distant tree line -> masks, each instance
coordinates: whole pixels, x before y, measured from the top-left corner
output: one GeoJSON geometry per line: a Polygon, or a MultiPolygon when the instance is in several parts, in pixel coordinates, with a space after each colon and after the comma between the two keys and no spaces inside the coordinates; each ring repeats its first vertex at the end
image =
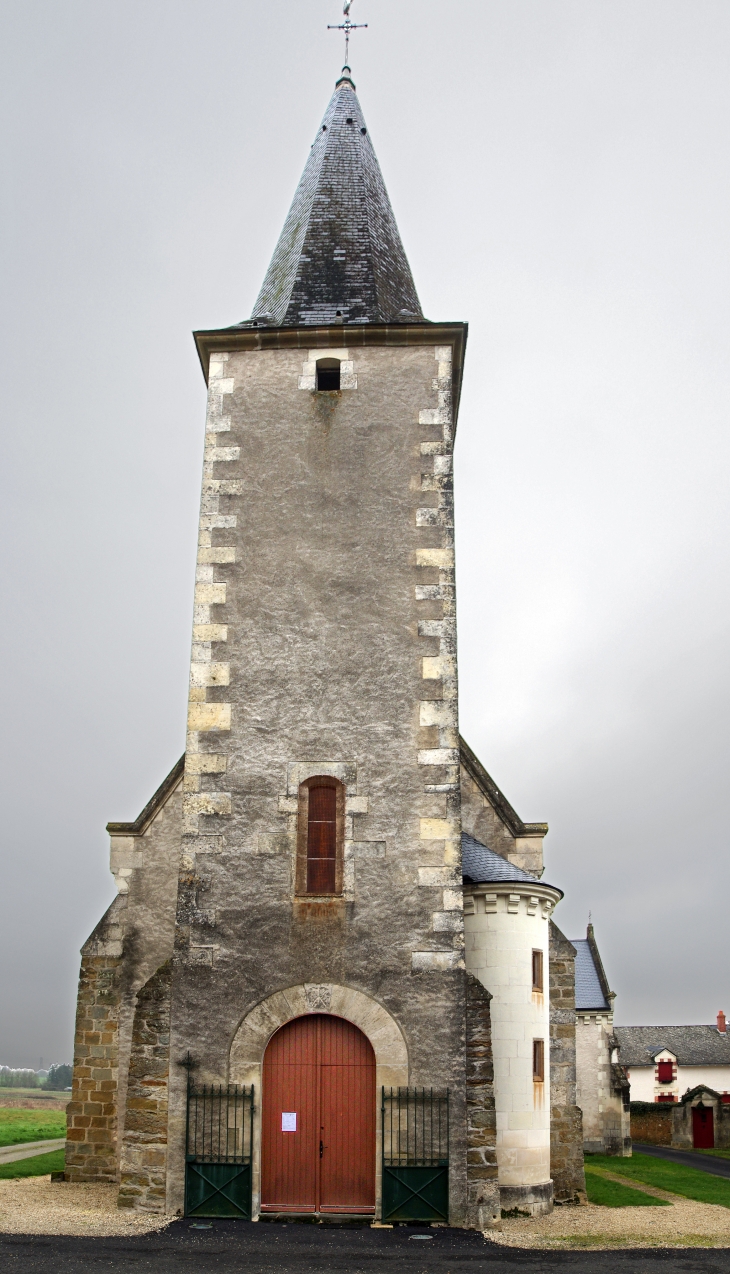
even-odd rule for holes
{"type": "Polygon", "coordinates": [[[47,1072],[37,1072],[29,1068],[12,1068],[5,1066],[0,1066],[0,1088],[33,1088],[57,1091],[63,1091],[71,1086],[73,1071],[71,1066],[67,1064],[53,1064],[47,1072]]]}

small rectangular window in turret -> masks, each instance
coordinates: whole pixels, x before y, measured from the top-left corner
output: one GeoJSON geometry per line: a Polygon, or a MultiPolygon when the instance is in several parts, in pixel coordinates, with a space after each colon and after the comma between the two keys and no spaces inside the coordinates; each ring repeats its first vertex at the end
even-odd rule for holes
{"type": "Polygon", "coordinates": [[[544,1039],[533,1039],[533,1081],[538,1082],[543,1082],[545,1078],[545,1066],[544,1043],[544,1039]]]}
{"type": "Polygon", "coordinates": [[[332,358],[318,359],[316,365],[316,377],[317,391],[339,391],[341,387],[340,374],[340,361],[332,358]]]}
{"type": "Polygon", "coordinates": [[[542,950],[533,949],[532,954],[532,988],[533,992],[543,992],[544,988],[543,973],[543,954],[542,950]]]}

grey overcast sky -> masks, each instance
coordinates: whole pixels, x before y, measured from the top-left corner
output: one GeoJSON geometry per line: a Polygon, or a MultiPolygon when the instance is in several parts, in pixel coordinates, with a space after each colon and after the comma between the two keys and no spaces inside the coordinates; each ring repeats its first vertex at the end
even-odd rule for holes
{"type": "MultiPolygon", "coordinates": [[[[457,450],[457,524],[462,732],[524,819],[549,821],[545,877],[567,891],[555,918],[568,937],[583,936],[590,908],[622,1023],[704,1022],[730,1006],[728,467],[730,5],[713,0],[356,0],[352,71],[427,316],[471,323],[457,450]]],[[[183,750],[205,390],[190,331],[234,323],[249,314],[342,60],[339,0],[6,0],[2,7],[1,318],[3,667],[0,1063],[17,1065],[70,1059],[79,947],[113,897],[105,822],[134,818],[183,750]]]]}

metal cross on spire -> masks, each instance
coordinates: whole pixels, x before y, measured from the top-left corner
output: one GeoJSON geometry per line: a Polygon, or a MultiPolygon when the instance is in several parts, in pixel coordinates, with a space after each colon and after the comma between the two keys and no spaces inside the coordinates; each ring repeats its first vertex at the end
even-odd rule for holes
{"type": "Polygon", "coordinates": [[[368,24],[355,24],[351,22],[350,15],[350,11],[353,0],[344,0],[343,8],[344,20],[343,24],[335,25],[328,24],[328,30],[341,30],[345,32],[345,64],[349,66],[349,47],[350,31],[357,29],[366,29],[368,24]]]}

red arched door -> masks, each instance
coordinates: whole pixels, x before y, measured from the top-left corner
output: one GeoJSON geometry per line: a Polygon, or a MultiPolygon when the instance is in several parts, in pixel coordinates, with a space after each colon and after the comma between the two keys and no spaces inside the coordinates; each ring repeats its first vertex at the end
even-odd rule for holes
{"type": "Polygon", "coordinates": [[[262,1211],[373,1213],[375,1201],[375,1132],[376,1128],[375,1061],[372,1046],[362,1032],[351,1023],[333,1016],[318,1014],[296,1019],[280,1029],[270,1040],[264,1059],[262,1094],[262,1211]]]}

